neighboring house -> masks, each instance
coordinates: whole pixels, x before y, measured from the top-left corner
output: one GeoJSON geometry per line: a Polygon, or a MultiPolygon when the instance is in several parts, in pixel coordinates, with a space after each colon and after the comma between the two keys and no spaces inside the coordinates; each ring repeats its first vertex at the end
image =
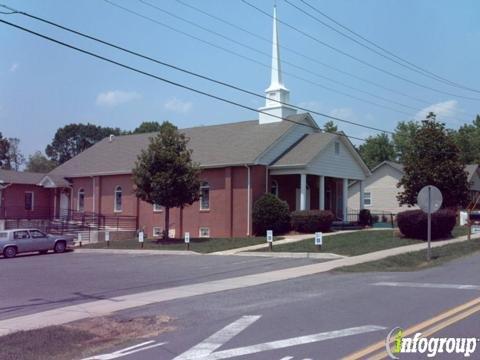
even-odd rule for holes
{"type": "MultiPolygon", "coordinates": [[[[287,202],[291,210],[300,209],[327,209],[332,211],[340,221],[347,218],[348,185],[350,181],[362,181],[371,173],[347,137],[342,134],[323,133],[309,113],[296,114],[296,110],[287,106],[289,102],[289,92],[283,84],[280,65],[276,17],[274,17],[274,45],[272,63],[271,83],[266,92],[267,99],[258,120],[199,127],[179,130],[190,139],[189,146],[193,153],[193,160],[201,166],[200,200],[182,209],[171,209],[171,237],[182,237],[186,231],[193,237],[240,237],[252,235],[252,210],[254,202],[264,193],[271,192],[287,202]]],[[[106,138],[55,169],[38,182],[43,186],[50,189],[53,199],[52,210],[56,217],[69,209],[78,212],[86,212],[111,218],[123,216],[135,217],[137,228],[144,229],[149,237],[159,237],[165,227],[163,208],[142,201],[135,196],[131,174],[137,157],[149,144],[150,139],[155,133],[106,138]]]]}
{"type": "MultiPolygon", "coordinates": [[[[375,213],[395,213],[410,209],[416,209],[417,207],[400,206],[397,199],[398,192],[404,191],[402,187],[397,188],[397,185],[404,173],[402,164],[389,161],[385,161],[375,167],[371,172],[371,176],[364,181],[363,200],[364,207],[375,213]]],[[[475,164],[466,166],[465,170],[468,174],[468,181],[470,185],[471,197],[472,199],[480,194],[480,166],[475,164]]],[[[357,182],[352,182],[349,187],[349,196],[348,205],[349,209],[358,210],[358,203],[360,199],[360,184],[357,182]]]]}

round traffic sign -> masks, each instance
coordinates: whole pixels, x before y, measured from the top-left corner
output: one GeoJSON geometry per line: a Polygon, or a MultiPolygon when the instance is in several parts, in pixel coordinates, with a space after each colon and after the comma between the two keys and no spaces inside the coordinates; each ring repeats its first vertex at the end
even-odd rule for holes
{"type": "Polygon", "coordinates": [[[417,205],[425,212],[431,214],[439,210],[441,206],[443,201],[443,197],[439,189],[432,185],[427,185],[421,189],[417,197],[417,205]]]}

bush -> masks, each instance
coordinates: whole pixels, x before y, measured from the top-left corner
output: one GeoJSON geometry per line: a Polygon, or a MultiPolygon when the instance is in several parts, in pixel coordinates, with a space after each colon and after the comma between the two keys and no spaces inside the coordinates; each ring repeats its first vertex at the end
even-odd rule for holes
{"type": "Polygon", "coordinates": [[[272,230],[275,235],[284,233],[290,231],[290,213],[288,205],[286,202],[281,200],[273,194],[265,194],[256,201],[253,208],[252,215],[254,233],[258,235],[265,235],[267,230],[272,230]]]}
{"type": "Polygon", "coordinates": [[[330,231],[332,223],[335,219],[334,215],[331,211],[315,210],[306,210],[304,211],[296,211],[292,212],[291,217],[292,221],[291,222],[292,229],[298,232],[306,233],[321,232],[325,232],[330,231]]]}
{"type": "Polygon", "coordinates": [[[359,213],[359,224],[362,226],[371,226],[372,224],[372,216],[369,209],[361,209],[359,213]]]}
{"type": "MultiPolygon", "coordinates": [[[[400,212],[397,216],[397,220],[398,226],[402,234],[407,237],[416,239],[427,240],[427,227],[428,219],[427,214],[420,210],[410,210],[408,211],[400,212]]],[[[436,240],[447,238],[451,236],[451,233],[456,223],[456,211],[449,209],[442,209],[432,214],[431,239],[436,240]]]]}

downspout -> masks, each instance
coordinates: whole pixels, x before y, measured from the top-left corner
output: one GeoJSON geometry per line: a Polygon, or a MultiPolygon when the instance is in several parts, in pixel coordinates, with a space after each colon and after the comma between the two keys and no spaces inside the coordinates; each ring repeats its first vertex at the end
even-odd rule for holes
{"type": "Polygon", "coordinates": [[[251,192],[251,170],[249,165],[245,164],[244,166],[247,168],[247,236],[250,236],[250,226],[251,208],[251,204],[250,206],[251,198],[250,194],[251,192]]]}
{"type": "Polygon", "coordinates": [[[96,207],[95,200],[96,202],[95,190],[96,192],[95,186],[96,184],[95,177],[92,177],[92,201],[93,199],[92,213],[95,213],[96,207]]]}

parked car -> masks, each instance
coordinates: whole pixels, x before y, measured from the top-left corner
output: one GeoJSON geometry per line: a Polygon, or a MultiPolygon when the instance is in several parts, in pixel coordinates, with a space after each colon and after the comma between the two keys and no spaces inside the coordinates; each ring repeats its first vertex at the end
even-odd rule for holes
{"type": "Polygon", "coordinates": [[[66,249],[74,247],[74,239],[70,236],[63,236],[49,235],[37,229],[15,229],[11,230],[0,230],[0,250],[3,254],[5,258],[11,258],[15,257],[17,253],[32,252],[38,251],[42,254],[46,254],[49,250],[53,250],[56,253],[63,253],[66,249]]]}

